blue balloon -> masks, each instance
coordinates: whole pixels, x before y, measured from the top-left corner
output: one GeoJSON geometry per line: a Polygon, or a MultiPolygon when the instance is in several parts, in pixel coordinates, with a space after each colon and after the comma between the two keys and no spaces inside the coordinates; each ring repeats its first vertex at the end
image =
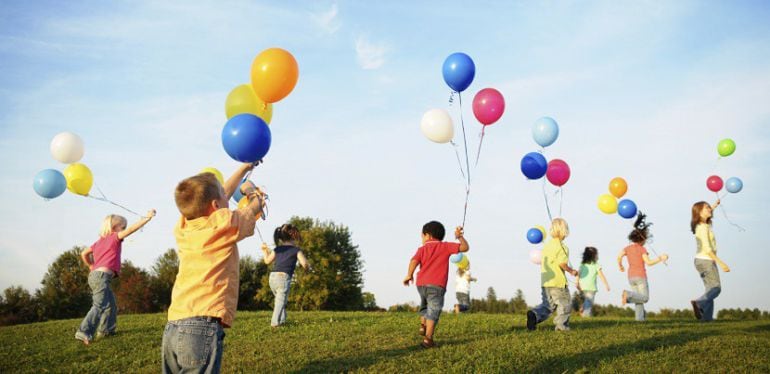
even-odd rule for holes
{"type": "Polygon", "coordinates": [[[543,147],[546,147],[554,143],[558,137],[559,131],[558,125],[555,120],[549,117],[542,117],[535,122],[532,129],[533,137],[536,143],[543,147]]]}
{"type": "Polygon", "coordinates": [[[534,180],[542,178],[546,174],[547,170],[547,160],[541,153],[537,152],[530,152],[523,157],[521,161],[521,170],[524,175],[529,179],[534,180]]]}
{"type": "Polygon", "coordinates": [[[475,74],[475,65],[472,59],[466,54],[460,52],[456,52],[447,57],[444,62],[442,70],[444,79],[448,86],[455,91],[460,92],[464,91],[473,81],[475,74]]]}
{"type": "Polygon", "coordinates": [[[532,228],[528,230],[527,235],[527,240],[532,244],[536,244],[541,243],[543,239],[543,235],[541,231],[536,228],[532,228]]]}
{"type": "Polygon", "coordinates": [[[726,181],[725,186],[726,190],[731,193],[737,193],[741,191],[743,187],[743,183],[742,183],[741,179],[740,179],[736,177],[731,177],[726,181]]]}
{"type": "Polygon", "coordinates": [[[618,204],[617,211],[620,216],[627,219],[635,217],[637,213],[637,206],[633,201],[628,199],[623,199],[618,204]]]}
{"type": "Polygon", "coordinates": [[[46,169],[37,173],[34,178],[33,187],[34,191],[40,196],[47,199],[55,198],[61,195],[65,191],[67,186],[66,179],[62,173],[57,170],[51,169],[46,169]]]}
{"type": "Polygon", "coordinates": [[[245,179],[241,181],[238,186],[234,192],[232,196],[232,198],[236,203],[240,201],[244,196],[241,192],[241,185],[247,180],[245,179]]]}
{"type": "Polygon", "coordinates": [[[462,259],[464,255],[462,253],[458,253],[450,256],[450,258],[449,258],[451,263],[459,263],[462,259]]]}
{"type": "Polygon", "coordinates": [[[271,143],[271,133],[267,124],[259,117],[252,114],[244,113],[235,116],[229,119],[225,125],[222,132],[222,143],[225,150],[230,157],[239,162],[255,162],[262,159],[268,153],[271,143]]]}

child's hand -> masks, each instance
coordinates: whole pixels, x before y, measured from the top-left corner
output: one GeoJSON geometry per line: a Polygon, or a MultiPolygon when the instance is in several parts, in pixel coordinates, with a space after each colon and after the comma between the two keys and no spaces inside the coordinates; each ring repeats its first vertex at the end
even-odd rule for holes
{"type": "Polygon", "coordinates": [[[573,269],[570,272],[570,274],[574,277],[578,277],[579,273],[577,270],[573,269]]]}
{"type": "Polygon", "coordinates": [[[461,226],[457,226],[455,230],[455,235],[456,239],[459,239],[463,237],[464,231],[463,227],[461,226]]]}
{"type": "Polygon", "coordinates": [[[610,292],[610,288],[608,285],[606,288],[607,293],[608,292],[610,292]]]}
{"type": "Polygon", "coordinates": [[[670,257],[666,254],[664,254],[660,256],[661,260],[661,261],[665,263],[669,258],[670,257]]]}
{"type": "Polygon", "coordinates": [[[725,263],[721,264],[721,269],[722,267],[723,272],[730,272],[730,268],[725,264],[723,264],[725,263]]]}
{"type": "Polygon", "coordinates": [[[625,270],[623,266],[621,265],[619,265],[619,270],[620,272],[624,272],[625,270]]]}
{"type": "Polygon", "coordinates": [[[262,251],[266,253],[269,251],[269,245],[268,247],[267,243],[262,243],[261,248],[262,251]]]}
{"type": "Polygon", "coordinates": [[[154,209],[152,209],[148,211],[146,215],[146,218],[150,219],[154,217],[156,214],[156,210],[154,209]]]}
{"type": "Polygon", "coordinates": [[[413,277],[412,275],[408,275],[404,278],[403,282],[404,286],[409,286],[413,279],[413,277]]]}

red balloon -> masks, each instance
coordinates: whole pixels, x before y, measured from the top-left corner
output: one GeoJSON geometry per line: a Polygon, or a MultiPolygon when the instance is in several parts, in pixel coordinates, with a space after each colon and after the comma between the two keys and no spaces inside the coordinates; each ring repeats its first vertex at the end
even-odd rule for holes
{"type": "Polygon", "coordinates": [[[569,179],[571,174],[570,169],[567,163],[560,159],[554,159],[549,162],[547,167],[546,176],[550,183],[556,186],[562,186],[567,183],[569,179]]]}
{"type": "Polygon", "coordinates": [[[716,175],[713,175],[707,178],[707,187],[710,191],[715,192],[719,192],[723,187],[723,181],[720,177],[716,175]]]}
{"type": "Polygon", "coordinates": [[[505,109],[505,102],[501,93],[495,89],[491,88],[484,88],[475,95],[473,102],[473,112],[478,121],[485,126],[491,125],[500,119],[505,109]]]}

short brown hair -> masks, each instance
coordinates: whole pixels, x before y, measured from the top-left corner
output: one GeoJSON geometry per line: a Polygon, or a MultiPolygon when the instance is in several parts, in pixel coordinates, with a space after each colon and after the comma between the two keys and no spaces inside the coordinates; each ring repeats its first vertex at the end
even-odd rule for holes
{"type": "Polygon", "coordinates": [[[187,219],[193,219],[205,216],[211,201],[218,200],[221,196],[220,185],[215,176],[211,173],[204,173],[182,180],[177,186],[175,192],[175,202],[180,213],[187,219]]]}
{"type": "MultiPolygon", "coordinates": [[[[696,229],[697,225],[701,223],[701,219],[700,212],[707,206],[711,206],[705,201],[700,201],[693,204],[691,211],[691,223],[690,225],[692,233],[695,234],[696,229]]],[[[710,225],[712,222],[712,216],[704,222],[710,225]]]]}

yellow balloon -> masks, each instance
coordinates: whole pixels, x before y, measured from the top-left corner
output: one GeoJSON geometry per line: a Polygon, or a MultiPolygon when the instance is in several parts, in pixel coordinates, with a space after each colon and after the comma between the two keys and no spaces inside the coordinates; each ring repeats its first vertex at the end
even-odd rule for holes
{"type": "Polygon", "coordinates": [[[71,192],[80,195],[87,196],[93,184],[93,176],[89,168],[83,164],[79,163],[72,163],[65,168],[63,172],[67,183],[67,189],[71,192]]]}
{"type": "Polygon", "coordinates": [[[608,194],[603,194],[599,197],[597,205],[599,209],[603,212],[607,214],[612,214],[617,212],[618,203],[616,198],[612,195],[608,194]]]}
{"type": "Polygon", "coordinates": [[[469,260],[467,255],[464,255],[460,261],[460,262],[457,263],[458,268],[462,269],[467,270],[469,266],[469,260]]]}
{"type": "Polygon", "coordinates": [[[235,87],[228,95],[225,104],[225,109],[226,117],[229,119],[238,114],[249,113],[257,116],[264,120],[266,124],[270,124],[273,113],[273,104],[265,102],[255,95],[252,85],[246,84],[235,87]]]}
{"type": "Polygon", "coordinates": [[[207,167],[203,169],[202,169],[199,174],[208,173],[214,174],[216,178],[220,183],[220,184],[224,185],[224,181],[222,173],[217,169],[212,167],[207,167]]]}
{"type": "Polygon", "coordinates": [[[546,232],[545,228],[541,225],[536,225],[535,228],[541,231],[542,235],[545,240],[546,237],[546,232]]]}
{"type": "MultiPolygon", "coordinates": [[[[239,208],[237,209],[242,209],[246,208],[249,204],[250,202],[248,197],[246,196],[244,196],[238,203],[237,207],[239,208]]],[[[259,212],[256,216],[258,219],[260,216],[259,212]]]]}

